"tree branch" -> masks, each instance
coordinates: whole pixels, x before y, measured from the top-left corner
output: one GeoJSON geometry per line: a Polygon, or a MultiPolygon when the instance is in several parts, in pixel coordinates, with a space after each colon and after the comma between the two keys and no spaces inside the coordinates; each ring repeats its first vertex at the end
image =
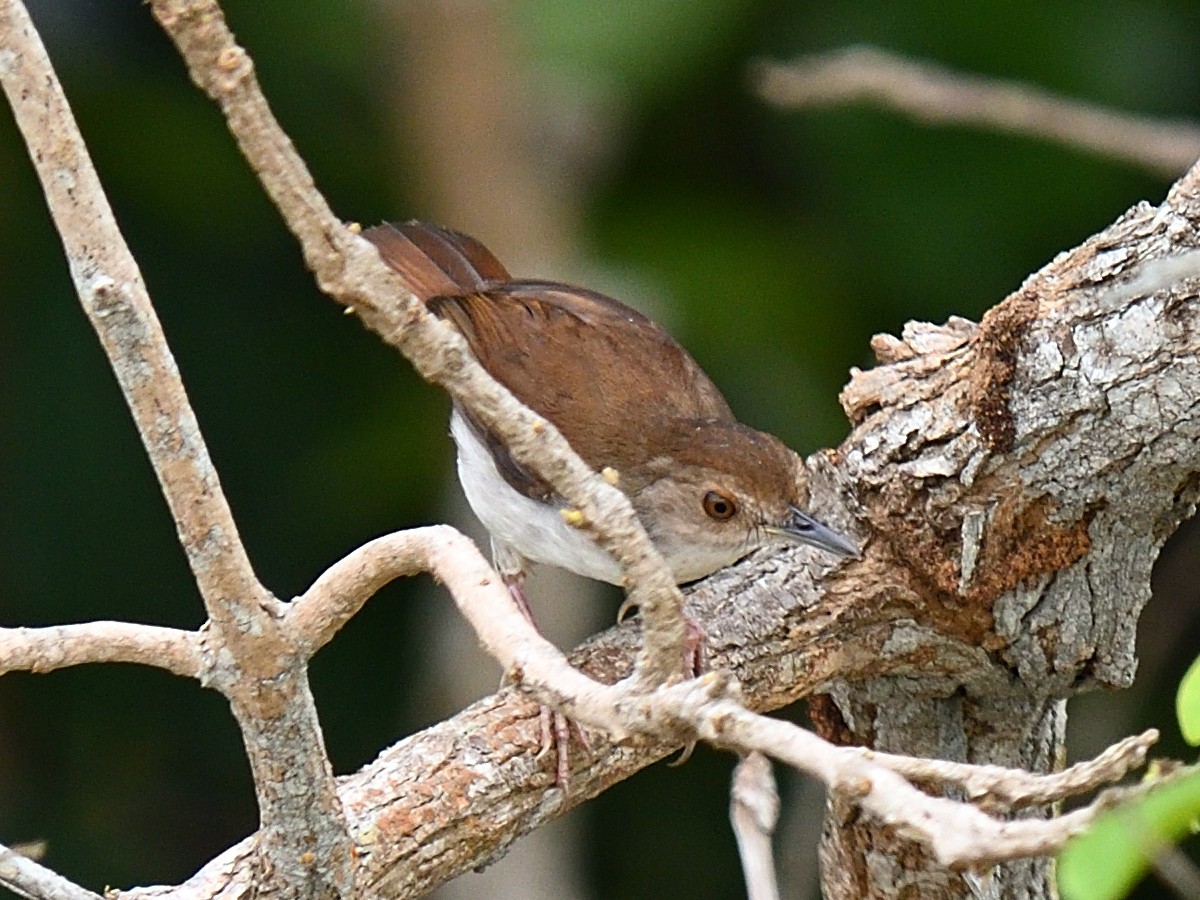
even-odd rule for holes
{"type": "Polygon", "coordinates": [[[767,102],[793,110],[866,101],[905,113],[927,124],[966,124],[1049,140],[1141,166],[1163,176],[1176,177],[1200,157],[1200,127],[1187,122],[1168,122],[1114,111],[1049,92],[1030,85],[969,75],[926,62],[918,62],[866,45],[805,57],[790,63],[757,63],[751,71],[755,90],[767,102]]]}
{"type": "Polygon", "coordinates": [[[29,900],[102,900],[100,896],[78,886],[30,858],[0,844],[0,885],[29,900]]]}
{"type": "Polygon", "coordinates": [[[408,358],[421,376],[442,388],[503,439],[515,458],[550,483],[582,516],[581,522],[622,567],[627,593],[642,611],[647,624],[638,668],[645,685],[661,682],[677,672],[685,638],[681,597],[663,560],[646,535],[625,495],[587,468],[553,426],[522,405],[479,366],[453,328],[433,318],[396,274],[383,264],[374,248],[338,220],[318,192],[304,163],[273,116],[253,74],[253,65],[246,51],[236,44],[215,0],[153,0],[152,11],[182,54],[194,82],[220,106],[238,146],[298,241],[322,291],[355,312],[367,326],[408,358]]]}
{"type": "Polygon", "coordinates": [[[747,889],[748,900],[778,900],[779,895],[775,872],[772,838],[779,814],[779,799],[769,758],[760,753],[753,753],[741,759],[735,768],[731,788],[730,818],[736,837],[747,889]]]}
{"type": "Polygon", "coordinates": [[[88,623],[37,628],[0,628],[0,674],[15,671],[42,673],[81,664],[112,662],[136,663],[164,669],[180,676],[199,679],[204,671],[199,634],[170,628],[120,622],[97,621],[88,623]]]}
{"type": "MultiPolygon", "coordinates": [[[[1119,778],[1142,761],[1155,733],[1122,742],[1095,760],[1059,774],[1039,777],[1025,772],[907,758],[833,745],[798,727],[750,713],[741,704],[773,708],[812,688],[824,675],[803,663],[820,658],[819,641],[838,639],[822,615],[795,622],[799,650],[778,637],[790,630],[765,614],[752,615],[720,589],[692,594],[712,606],[697,612],[721,640],[714,648],[713,674],[645,694],[620,681],[634,652],[631,627],[612,629],[574,658],[596,681],[566,663],[517,610],[474,546],[445,525],[379,538],[332,566],[296,604],[293,626],[310,634],[326,634],[331,620],[320,599],[335,584],[338,597],[362,597],[366,591],[425,565],[445,574],[453,596],[489,650],[539,697],[553,699],[581,722],[605,729],[573,762],[572,804],[595,795],[688,740],[700,738],[745,753],[760,750],[822,780],[838,795],[930,845],[943,865],[991,864],[999,860],[1052,852],[1096,814],[1092,807],[1066,820],[1006,822],[961,803],[923,794],[905,778],[964,787],[970,796],[1001,810],[1067,796],[1119,778]],[[737,672],[751,691],[744,696],[724,672],[737,672]],[[807,678],[779,679],[779,670],[806,672],[807,678]],[[764,656],[747,660],[746,647],[760,648],[764,656]],[[774,653],[795,655],[787,663],[774,653]],[[613,734],[629,736],[618,745],[613,734]]],[[[416,898],[454,874],[486,864],[515,838],[563,811],[551,771],[532,758],[540,741],[536,705],[508,689],[389,749],[375,762],[342,782],[341,791],[362,865],[358,880],[377,896],[416,898]]],[[[229,867],[224,856],[214,863],[222,872],[220,896],[237,896],[252,879],[240,865],[229,867]]],[[[214,871],[208,866],[196,878],[211,890],[214,871]]],[[[213,896],[195,893],[191,884],[182,886],[182,896],[213,896]]],[[[862,644],[851,630],[842,637],[862,644]]]]}
{"type": "Polygon", "coordinates": [[[1103,785],[1117,782],[1129,772],[1142,766],[1150,749],[1159,740],[1159,732],[1154,728],[1137,735],[1128,737],[1109,747],[1094,759],[1080,762],[1060,772],[1040,774],[998,766],[965,764],[942,760],[909,757],[864,750],[864,758],[881,765],[911,781],[926,784],[959,788],[971,802],[1015,808],[1023,806],[1048,804],[1097,789],[1103,785]]]}
{"type": "Polygon", "coordinates": [[[485,649],[541,698],[581,718],[588,724],[622,736],[629,731],[614,707],[629,695],[628,685],[618,690],[594,681],[570,665],[560,651],[537,631],[519,610],[504,585],[471,541],[449,526],[430,526],[380,537],[359,548],[327,570],[285,613],[286,626],[295,630],[298,641],[314,653],[381,587],[395,578],[428,571],[445,584],[459,608],[480,639],[485,649]]]}
{"type": "Polygon", "coordinates": [[[17,0],[0,0],[0,77],[39,178],[64,246],[79,299],[107,354],[161,486],[212,623],[202,680],[226,694],[241,731],[254,777],[263,836],[258,845],[269,875],[295,891],[311,880],[342,896],[350,893],[351,852],[303,663],[278,629],[273,596],[256,580],[134,257],[124,242],[51,63],[26,11],[17,0]]]}

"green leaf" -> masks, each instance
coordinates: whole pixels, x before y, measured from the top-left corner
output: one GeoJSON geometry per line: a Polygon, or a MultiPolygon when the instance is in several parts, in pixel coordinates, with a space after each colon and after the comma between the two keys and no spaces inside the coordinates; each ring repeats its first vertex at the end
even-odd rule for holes
{"type": "Polygon", "coordinates": [[[1200,772],[1196,772],[1180,780],[1156,789],[1135,802],[1117,807],[1099,817],[1089,830],[1073,839],[1065,846],[1058,858],[1058,884],[1063,900],[1117,900],[1127,895],[1148,870],[1150,860],[1162,845],[1174,843],[1190,832],[1200,811],[1200,772]]]}
{"type": "Polygon", "coordinates": [[[1176,699],[1176,709],[1181,731],[1186,741],[1193,746],[1200,745],[1200,656],[1191,665],[1181,681],[1176,699]]]}

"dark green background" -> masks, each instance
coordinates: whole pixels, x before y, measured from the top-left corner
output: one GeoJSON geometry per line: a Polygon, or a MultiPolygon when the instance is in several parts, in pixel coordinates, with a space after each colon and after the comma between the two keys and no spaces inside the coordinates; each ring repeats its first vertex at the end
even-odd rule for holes
{"type": "MultiPolygon", "coordinates": [[[[1200,118],[1200,8],[1187,2],[949,4],[643,0],[608,4],[571,0],[523,0],[511,9],[530,66],[559,66],[615,88],[630,117],[607,166],[588,191],[581,228],[593,262],[670,295],[675,332],[721,385],[742,417],[805,452],[840,441],[847,428],[835,398],[851,366],[870,366],[869,337],[913,319],[977,318],[1044,262],[1107,224],[1137,200],[1160,200],[1169,182],[1132,167],[1037,141],[962,128],[928,129],[892,114],[859,107],[790,115],[759,103],[746,88],[747,63],[865,42],[975,72],[1029,81],[1082,99],[1162,116],[1200,118]]],[[[282,598],[299,593],[323,567],[374,534],[436,520],[453,465],[442,396],[418,381],[405,362],[316,291],[292,240],[238,156],[215,108],[188,83],[179,60],[141,3],[38,2],[33,8],[128,240],[139,259],[258,574],[282,598]]],[[[61,251],[10,116],[0,116],[0,625],[31,626],[105,618],[196,628],[204,617],[171,523],[103,355],[73,295],[61,251]]],[[[176,881],[254,828],[256,811],[237,732],[220,696],[157,671],[114,665],[0,680],[0,842],[47,838],[50,864],[93,888],[176,881]]],[[[225,11],[255,60],[266,92],[339,216],[366,222],[423,215],[403,152],[394,150],[388,116],[379,80],[389,55],[406,52],[380,23],[379,5],[353,0],[230,0],[225,11]]],[[[584,809],[597,897],[738,897],[741,881],[725,819],[728,757],[702,752],[683,771],[656,767],[584,809]]],[[[425,721],[405,691],[424,643],[413,631],[431,594],[393,585],[317,658],[312,677],[336,770],[350,772],[425,721]]],[[[1167,733],[1166,750],[1182,757],[1169,706],[1171,689],[1200,645],[1193,547],[1184,533],[1167,550],[1163,586],[1146,615],[1142,681],[1133,694],[1088,698],[1072,753],[1093,752],[1108,737],[1155,724],[1167,733]]]]}

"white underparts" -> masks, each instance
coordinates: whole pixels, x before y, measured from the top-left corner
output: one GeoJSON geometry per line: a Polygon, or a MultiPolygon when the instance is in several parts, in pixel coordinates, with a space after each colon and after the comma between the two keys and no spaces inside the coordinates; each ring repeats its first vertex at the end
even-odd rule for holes
{"type": "Polygon", "coordinates": [[[563,519],[560,507],[539,502],[516,491],[501,477],[487,448],[455,409],[451,416],[451,433],[457,445],[459,480],[474,512],[491,535],[497,550],[508,549],[531,561],[557,566],[590,578],[615,584],[620,584],[621,573],[615,561],[584,532],[569,525],[563,519]]]}

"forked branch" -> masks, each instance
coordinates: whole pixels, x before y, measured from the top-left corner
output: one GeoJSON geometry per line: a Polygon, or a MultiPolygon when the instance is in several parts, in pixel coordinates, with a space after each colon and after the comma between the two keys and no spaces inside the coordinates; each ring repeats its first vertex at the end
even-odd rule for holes
{"type": "Polygon", "coordinates": [[[1188,173],[1159,209],[1140,208],[1036,275],[981,322],[916,327],[875,344],[882,366],[856,376],[842,398],[856,430],[838,450],[812,458],[814,504],[872,533],[865,558],[832,570],[799,550],[780,560],[761,557],[706,581],[688,597],[709,627],[716,672],[693,682],[661,684],[676,667],[682,642],[681,597],[623,495],[587,469],[550,425],[520,405],[478,367],[453,331],[431,318],[364,241],[335,218],[261,96],[249,57],[233,40],[213,0],[153,0],[154,13],[176,42],[195,81],[220,103],[239,145],[298,239],[320,285],[508,441],[513,452],[573,502],[622,565],[646,626],[635,679],[629,678],[630,628],[604,635],[584,652],[584,670],[571,665],[521,617],[476,549],[449,528],[380,537],[337,564],[292,604],[281,604],[255,579],[131,254],[121,239],[43,49],[18,0],[0,0],[0,74],[45,188],[85,310],[106,347],[174,515],[210,617],[208,628],[194,634],[111,622],[0,634],[0,670],[41,669],[106,659],[158,663],[213,685],[230,698],[254,772],[262,820],[260,834],[217,858],[184,886],[127,892],[136,896],[234,897],[269,886],[291,893],[415,895],[492,856],[560,808],[546,799],[550,774],[510,747],[530,734],[528,701],[510,690],[396,746],[360,773],[334,785],[306,681],[306,661],[389,579],[429,568],[439,574],[488,649],[536,697],[603,731],[577,775],[581,799],[696,737],[744,753],[763,752],[822,780],[837,797],[921,840],[944,866],[979,865],[1053,851],[1099,809],[1095,805],[1051,820],[996,818],[974,805],[931,796],[912,783],[951,784],[1004,811],[1116,780],[1142,760],[1154,735],[1132,739],[1070,774],[1038,776],[1010,768],[931,762],[843,747],[752,711],[896,673],[934,697],[962,696],[979,705],[1001,705],[1018,690],[1047,703],[1070,693],[1083,677],[1118,685],[1129,667],[1125,652],[1142,585],[1160,543],[1195,502],[1200,458],[1196,429],[1197,338],[1181,326],[1198,303],[1194,287],[1173,282],[1128,293],[1110,288],[1196,242],[1198,172],[1188,173]],[[1053,617],[1092,601],[1095,633],[1065,632],[1053,617]]]}

